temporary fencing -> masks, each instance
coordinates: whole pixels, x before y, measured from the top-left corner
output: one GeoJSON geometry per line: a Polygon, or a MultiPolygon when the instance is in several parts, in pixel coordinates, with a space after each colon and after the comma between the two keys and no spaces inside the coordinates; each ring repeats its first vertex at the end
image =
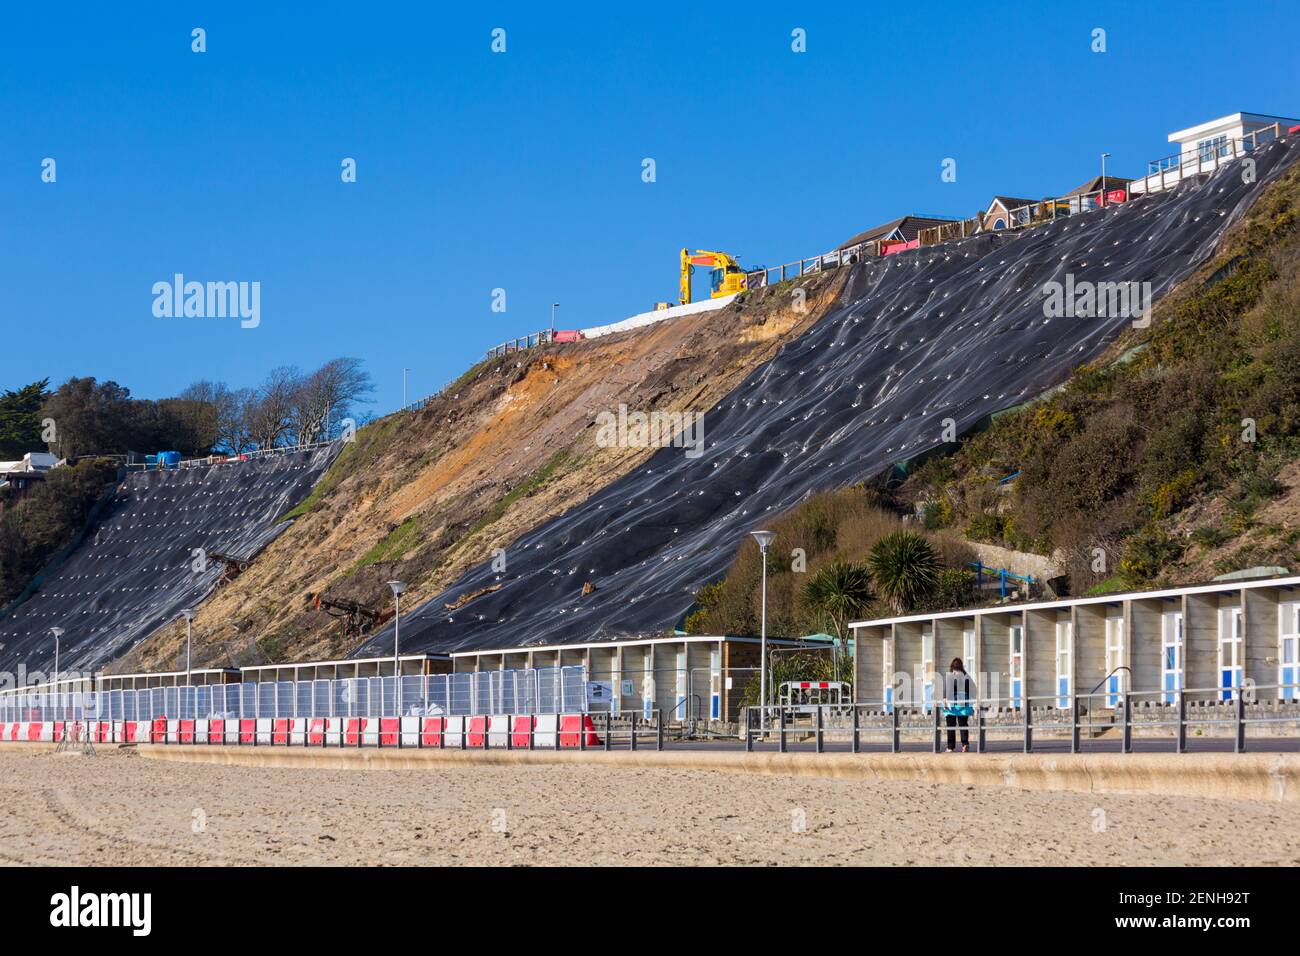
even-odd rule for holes
{"type": "Polygon", "coordinates": [[[635,748],[648,737],[662,749],[663,729],[660,713],[617,715],[588,713],[586,668],[579,666],[439,675],[416,675],[304,681],[273,681],[210,685],[56,692],[40,690],[0,693],[0,741],[204,744],[364,747],[428,747],[470,749],[635,748]]]}
{"type": "Polygon", "coordinates": [[[158,719],[192,720],[196,718],[243,719],[560,714],[587,711],[585,666],[574,666],[435,675],[407,675],[400,677],[367,677],[303,681],[278,681],[86,691],[11,691],[0,694],[0,723],[96,720],[146,722],[158,719]]]}

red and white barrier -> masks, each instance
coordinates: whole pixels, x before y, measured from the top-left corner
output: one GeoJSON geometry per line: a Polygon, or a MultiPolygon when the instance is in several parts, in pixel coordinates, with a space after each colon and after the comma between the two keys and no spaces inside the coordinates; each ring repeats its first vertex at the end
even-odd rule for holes
{"type": "Polygon", "coordinates": [[[467,718],[460,716],[450,716],[445,718],[444,740],[446,748],[460,748],[465,738],[465,726],[467,718]]]}
{"type": "Polygon", "coordinates": [[[445,718],[421,718],[421,733],[422,737],[420,744],[424,747],[442,747],[442,739],[446,724],[445,718]]]}
{"type": "Polygon", "coordinates": [[[534,723],[534,718],[530,716],[514,717],[511,730],[512,738],[511,742],[513,747],[517,749],[528,749],[530,745],[530,736],[534,723]]]}
{"type": "Polygon", "coordinates": [[[595,731],[594,724],[590,715],[583,714],[579,715],[562,715],[560,719],[560,747],[582,747],[581,735],[586,734],[585,746],[590,747],[600,746],[602,742],[595,731]]]}
{"type": "Polygon", "coordinates": [[[422,718],[408,716],[400,718],[401,746],[413,748],[420,746],[420,735],[422,718]]]}
{"type": "Polygon", "coordinates": [[[535,748],[542,749],[549,749],[555,747],[558,719],[557,715],[545,714],[534,717],[535,724],[534,741],[535,748]]]}
{"type": "Polygon", "coordinates": [[[488,718],[484,716],[472,716],[468,718],[465,746],[472,749],[480,749],[484,747],[488,728],[487,724],[488,718]]]}
{"type": "Polygon", "coordinates": [[[307,738],[306,742],[308,746],[324,746],[326,742],[326,718],[309,718],[307,721],[307,738]]]}
{"type": "Polygon", "coordinates": [[[345,738],[344,731],[346,718],[328,718],[326,724],[327,742],[327,746],[334,746],[345,745],[345,738]]]}
{"type": "Polygon", "coordinates": [[[494,715],[489,718],[488,735],[488,745],[492,748],[505,748],[509,745],[510,719],[507,715],[494,715]]]}
{"type": "Polygon", "coordinates": [[[63,740],[126,744],[141,743],[192,745],[226,745],[388,747],[475,749],[527,749],[531,740],[536,749],[554,749],[558,733],[559,748],[577,748],[581,746],[596,747],[603,743],[589,714],[500,715],[435,717],[240,718],[172,719],[159,717],[146,721],[25,721],[0,723],[0,741],[58,742],[63,740]]]}

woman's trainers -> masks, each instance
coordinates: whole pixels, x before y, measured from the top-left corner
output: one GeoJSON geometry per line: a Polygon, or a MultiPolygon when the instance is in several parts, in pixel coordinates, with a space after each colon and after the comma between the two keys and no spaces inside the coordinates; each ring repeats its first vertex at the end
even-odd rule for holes
{"type": "Polygon", "coordinates": [[[962,745],[961,750],[961,752],[965,753],[969,751],[969,749],[968,745],[962,745]]]}

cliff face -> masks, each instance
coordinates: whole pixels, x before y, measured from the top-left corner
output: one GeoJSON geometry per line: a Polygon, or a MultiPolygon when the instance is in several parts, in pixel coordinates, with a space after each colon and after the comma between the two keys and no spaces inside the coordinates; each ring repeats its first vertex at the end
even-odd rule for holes
{"type": "Polygon", "coordinates": [[[1071,594],[1205,582],[1214,576],[1254,568],[1300,568],[1300,289],[1300,165],[1265,187],[1244,218],[1228,230],[1214,255],[1156,308],[1150,328],[1130,330],[1098,361],[1078,370],[1059,390],[1034,405],[1006,415],[955,453],[930,460],[895,493],[900,506],[923,513],[928,527],[964,533],[970,539],[1056,557],[1054,574],[1067,575],[1071,594]]]}
{"type": "Polygon", "coordinates": [[[76,547],[40,583],[35,593],[0,620],[0,668],[13,674],[21,668],[49,672],[55,659],[51,628],[61,628],[59,673],[93,671],[118,657],[208,595],[222,573],[218,553],[241,559],[254,557],[287,527],[276,520],[307,494],[335,456],[336,445],[310,451],[289,453],[259,460],[177,470],[137,472],[128,475],[103,505],[76,547]]]}
{"type": "MultiPolygon", "coordinates": [[[[701,584],[720,578],[744,534],[817,491],[861,482],[941,449],[952,436],[1059,387],[1080,366],[1104,354],[1132,324],[1132,314],[1057,316],[1044,307],[1044,290],[1053,284],[1145,283],[1157,301],[1211,257],[1220,239],[1297,156],[1293,142],[1283,140],[1252,153],[1257,179],[1247,183],[1236,164],[1178,190],[1012,234],[990,234],[870,261],[745,295],[727,309],[576,344],[558,345],[481,363],[420,412],[393,414],[364,429],[341,454],[291,523],[247,570],[204,603],[195,624],[195,663],[215,665],[382,654],[391,650],[391,625],[352,635],[315,603],[318,596],[386,612],[391,602],[386,580],[407,580],[402,647],[412,651],[577,641],[663,632],[680,620],[701,584]],[[599,440],[601,415],[628,412],[705,413],[702,452],[599,440]]],[[[183,646],[183,630],[169,625],[117,663],[121,670],[174,666],[183,646]]]]}
{"type": "MultiPolygon", "coordinates": [[[[596,440],[598,416],[625,405],[633,411],[700,412],[713,406],[754,369],[834,307],[846,274],[830,272],[754,292],[720,311],[671,320],[631,332],[543,348],[478,364],[420,412],[392,414],[359,431],[281,536],[246,571],[203,603],[194,624],[195,660],[212,666],[343,657],[356,650],[360,640],[344,634],[343,622],[315,608],[315,594],[387,611],[393,599],[385,582],[397,577],[411,586],[403,603],[410,607],[443,591],[468,569],[645,462],[652,450],[636,447],[601,447],[596,440]]],[[[171,667],[184,652],[184,629],[172,625],[113,665],[117,672],[171,667]]]]}
{"type": "MultiPolygon", "coordinates": [[[[847,486],[934,451],[996,412],[1020,405],[1065,382],[1077,367],[1098,357],[1138,318],[1131,311],[1101,308],[1099,292],[1089,312],[1053,312],[1046,294],[1052,288],[1101,290],[1134,283],[1155,302],[1214,254],[1218,241],[1298,155],[1293,141],[1277,141],[1205,178],[1164,193],[1008,235],[998,232],[853,265],[840,302],[706,412],[706,450],[697,458],[663,447],[616,481],[516,540],[505,569],[486,561],[403,619],[403,647],[435,651],[605,639],[667,631],[691,605],[696,587],[720,577],[745,534],[819,489],[847,486]],[[1241,175],[1247,161],[1256,175],[1241,175]]],[[[362,654],[392,646],[390,631],[376,636],[362,654]]]]}

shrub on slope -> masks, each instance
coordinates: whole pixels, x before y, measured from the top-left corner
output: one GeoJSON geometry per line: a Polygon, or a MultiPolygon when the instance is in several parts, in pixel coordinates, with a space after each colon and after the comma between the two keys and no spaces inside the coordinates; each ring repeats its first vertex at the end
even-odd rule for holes
{"type": "MultiPolygon", "coordinates": [[[[807,586],[834,564],[870,564],[873,551],[880,542],[903,531],[905,524],[896,516],[881,508],[878,493],[861,485],[813,495],[769,526],[776,536],[768,557],[768,634],[794,637],[828,630],[828,613],[807,586]]],[[[756,544],[748,539],[740,545],[735,559],[722,580],[702,587],[696,594],[697,609],[686,618],[686,630],[696,634],[758,635],[760,627],[761,556],[756,544]]],[[[925,532],[922,539],[933,550],[937,565],[932,580],[915,595],[919,606],[936,609],[973,598],[973,589],[961,587],[960,581],[970,575],[963,569],[975,556],[969,547],[947,535],[925,532]]],[[[892,613],[892,606],[875,581],[873,599],[861,605],[854,618],[892,613]]]]}
{"type": "Polygon", "coordinates": [[[85,525],[91,510],[116,477],[116,465],[109,460],[93,459],[53,470],[24,498],[0,497],[0,607],[17,597],[31,579],[60,551],[70,545],[85,525]]]}
{"type": "Polygon", "coordinates": [[[921,504],[930,528],[950,528],[976,540],[1044,553],[1058,552],[1068,567],[1073,592],[1193,579],[1257,564],[1300,567],[1297,534],[1287,519],[1294,509],[1272,501],[1300,479],[1300,171],[1294,169],[1272,186],[1222,244],[1219,255],[1157,309],[1151,329],[1131,332],[1113,351],[1121,360],[1081,367],[1064,388],[1047,399],[1001,417],[952,455],[927,462],[896,495],[899,505],[921,504]],[[998,479],[1018,471],[1016,480],[1000,486],[998,479]]]}

